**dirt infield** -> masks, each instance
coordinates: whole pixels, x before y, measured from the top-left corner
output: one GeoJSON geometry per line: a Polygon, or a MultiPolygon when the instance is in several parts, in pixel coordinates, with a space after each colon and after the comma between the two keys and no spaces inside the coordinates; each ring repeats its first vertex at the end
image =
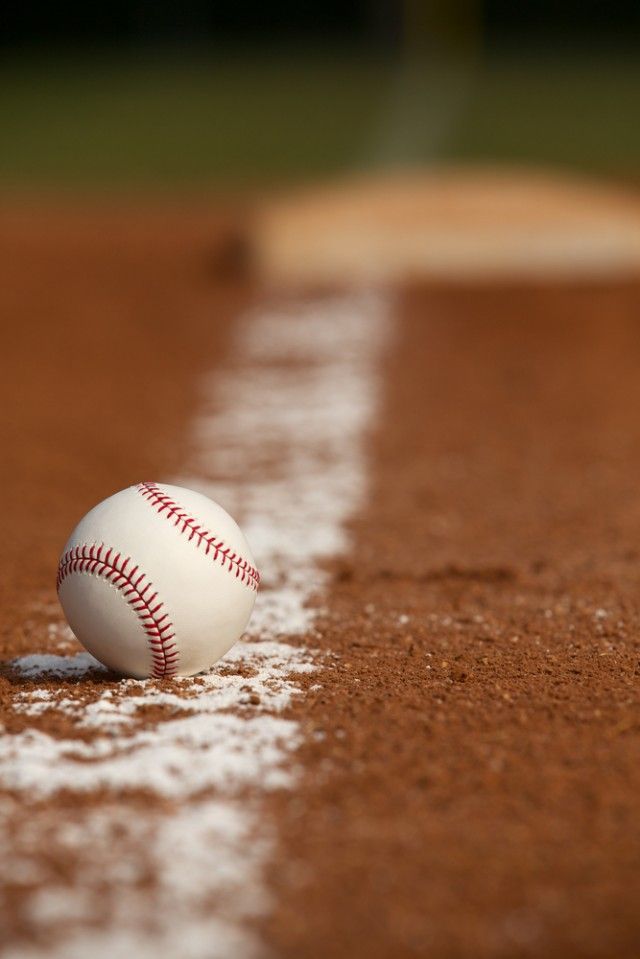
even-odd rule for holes
{"type": "Polygon", "coordinates": [[[251,295],[244,284],[218,283],[213,301],[211,289],[220,239],[227,237],[228,217],[214,209],[197,212],[163,204],[132,213],[124,208],[32,204],[4,208],[0,233],[0,302],[3,330],[3,358],[0,397],[7,415],[2,419],[3,494],[14,507],[5,514],[5,535],[0,543],[4,574],[1,586],[4,625],[14,609],[20,623],[24,595],[49,591],[52,564],[56,565],[61,537],[83,510],[113,488],[123,486],[142,475],[174,468],[185,451],[184,426],[194,402],[195,378],[224,348],[227,321],[251,295]]]}
{"type": "Polygon", "coordinates": [[[353,555],[335,568],[329,616],[322,623],[323,642],[336,656],[315,682],[321,687],[295,707],[309,734],[300,756],[308,773],[300,788],[277,803],[285,840],[272,872],[280,906],[269,927],[279,954],[290,956],[633,956],[640,945],[638,799],[638,610],[640,514],[637,487],[640,329],[635,320],[640,287],[526,288],[414,291],[397,308],[403,319],[388,367],[384,418],[374,443],[374,484],[368,509],[353,525],[353,555]]]}
{"type": "Polygon", "coordinates": [[[0,954],[7,957],[74,956],[277,957],[631,957],[640,951],[638,697],[640,519],[638,417],[640,405],[640,285],[631,281],[423,286],[387,294],[269,301],[239,273],[224,270],[232,217],[206,206],[83,212],[13,211],[0,230],[0,297],[5,335],[2,389],[5,512],[0,659],[0,954]],[[261,611],[247,639],[206,678],[128,684],[82,659],[56,608],[54,585],[57,557],[72,524],[95,501],[132,482],[178,476],[226,497],[267,565],[261,611]]]}
{"type": "Polygon", "coordinates": [[[268,284],[287,287],[362,284],[421,282],[499,281],[504,277],[526,280],[618,278],[640,274],[640,210],[636,190],[627,186],[536,169],[448,166],[354,177],[284,193],[260,205],[250,243],[259,272],[268,284]]]}

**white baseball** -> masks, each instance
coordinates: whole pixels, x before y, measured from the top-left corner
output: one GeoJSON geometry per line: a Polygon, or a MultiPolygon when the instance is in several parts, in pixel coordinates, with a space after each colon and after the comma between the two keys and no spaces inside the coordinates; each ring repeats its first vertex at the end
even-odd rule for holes
{"type": "Polygon", "coordinates": [[[60,601],[72,631],[89,652],[114,671],[137,678],[192,675],[206,669],[222,657],[246,629],[254,604],[260,578],[245,538],[234,520],[216,503],[196,491],[166,484],[142,483],[110,496],[86,514],[73,531],[60,558],[57,581],[60,601]]]}

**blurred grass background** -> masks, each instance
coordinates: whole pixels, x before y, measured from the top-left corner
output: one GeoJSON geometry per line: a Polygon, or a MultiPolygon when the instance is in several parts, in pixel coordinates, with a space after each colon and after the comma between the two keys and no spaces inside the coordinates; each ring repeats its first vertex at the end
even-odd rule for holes
{"type": "MultiPolygon", "coordinates": [[[[1,179],[14,184],[190,186],[213,182],[235,185],[332,173],[343,168],[366,166],[395,103],[390,98],[398,68],[393,62],[345,49],[333,49],[330,57],[315,50],[264,53],[247,49],[208,56],[200,53],[189,58],[99,54],[7,59],[0,68],[1,179]]],[[[461,94],[437,150],[437,159],[490,159],[572,165],[583,170],[632,175],[640,166],[640,59],[630,54],[501,52],[461,73],[461,94]]],[[[444,85],[451,80],[451,64],[444,72],[426,65],[419,85],[420,102],[412,105],[408,145],[399,159],[415,163],[431,160],[431,95],[438,103],[444,85]]]]}
{"type": "Polygon", "coordinates": [[[241,183],[257,179],[286,177],[335,169],[351,159],[367,135],[388,82],[387,71],[366,58],[334,55],[330,60],[311,51],[297,55],[243,51],[208,57],[199,52],[188,59],[174,56],[65,57],[63,61],[32,58],[6,63],[0,69],[0,125],[3,131],[3,148],[0,152],[0,178],[14,182],[45,181],[63,183],[187,185],[211,181],[241,183]]]}
{"type": "Polygon", "coordinates": [[[569,166],[586,171],[634,177],[640,168],[640,86],[640,9],[625,0],[617,11],[593,0],[534,0],[523,8],[501,0],[373,0],[330,2],[318,12],[276,0],[267,18],[257,0],[232,9],[195,1],[181,9],[163,0],[125,4],[113,1],[90,11],[76,2],[55,9],[42,3],[38,18],[16,6],[3,36],[0,16],[0,186],[199,188],[208,184],[231,187],[325,175],[344,170],[451,160],[493,160],[569,166]]]}

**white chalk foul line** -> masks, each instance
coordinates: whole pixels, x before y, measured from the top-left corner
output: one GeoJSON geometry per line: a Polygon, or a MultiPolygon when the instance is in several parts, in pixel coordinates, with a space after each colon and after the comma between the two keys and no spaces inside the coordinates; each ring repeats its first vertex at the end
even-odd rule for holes
{"type": "MultiPolygon", "coordinates": [[[[128,956],[203,959],[258,956],[262,950],[247,921],[269,908],[261,876],[273,840],[259,823],[256,802],[239,796],[292,785],[295,765],[288,761],[299,742],[299,726],[278,714],[299,691],[295,676],[313,669],[313,654],[286,639],[313,633],[314,610],[308,604],[325,586],[319,562],[348,548],[344,522],[360,507],[367,488],[364,438],[378,410],[378,362],[389,332],[388,305],[378,296],[363,294],[321,300],[288,308],[257,311],[240,321],[229,365],[203,381],[201,412],[194,425],[194,449],[186,472],[173,481],[196,488],[217,500],[240,521],[265,579],[246,639],[235,646],[220,665],[196,680],[181,680],[178,693],[162,691],[151,681],[136,695],[126,695],[133,681],[114,684],[90,702],[52,696],[46,688],[31,684],[15,695],[15,709],[31,716],[58,709],[93,734],[89,740],[53,738],[35,730],[0,739],[0,785],[35,798],[52,796],[61,789],[89,793],[102,789],[115,798],[80,810],[57,824],[55,844],[78,861],[72,885],[60,884],[33,852],[33,835],[45,843],[52,824],[46,808],[33,811],[27,837],[11,827],[11,799],[0,822],[0,869],[41,886],[28,901],[28,919],[47,940],[45,948],[21,946],[5,953],[10,957],[128,956]],[[142,818],[114,800],[120,791],[145,789],[179,806],[170,813],[149,810],[142,818]],[[176,711],[176,717],[144,728],[131,721],[149,705],[176,711]],[[141,870],[155,878],[151,888],[140,884],[141,870]],[[117,847],[108,839],[117,830],[117,847]]],[[[28,656],[14,664],[31,682],[39,674],[69,679],[97,666],[85,653],[71,656],[28,656]]]]}

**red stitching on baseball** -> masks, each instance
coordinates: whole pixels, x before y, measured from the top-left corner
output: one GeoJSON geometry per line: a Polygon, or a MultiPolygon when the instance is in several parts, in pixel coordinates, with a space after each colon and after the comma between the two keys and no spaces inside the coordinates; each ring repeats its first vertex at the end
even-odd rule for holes
{"type": "Polygon", "coordinates": [[[102,544],[84,544],[73,547],[63,555],[58,566],[56,587],[58,591],[61,585],[69,575],[77,573],[88,573],[105,579],[124,596],[128,604],[136,613],[146,636],[152,659],[152,678],[165,678],[176,674],[179,655],[174,639],[175,634],[167,612],[158,615],[164,608],[164,603],[156,601],[158,592],[153,592],[149,598],[144,595],[154,587],[137,565],[127,572],[127,568],[131,561],[130,556],[122,559],[120,552],[112,559],[113,548],[102,544]]]}
{"type": "Polygon", "coordinates": [[[221,563],[222,567],[229,570],[246,585],[256,591],[260,581],[260,576],[256,568],[250,565],[247,561],[225,546],[224,542],[198,524],[195,518],[191,516],[170,496],[162,491],[157,484],[150,482],[138,483],[137,490],[164,518],[173,521],[174,527],[178,527],[181,534],[188,533],[188,542],[195,540],[196,549],[204,545],[206,557],[213,551],[212,559],[221,563]]]}

